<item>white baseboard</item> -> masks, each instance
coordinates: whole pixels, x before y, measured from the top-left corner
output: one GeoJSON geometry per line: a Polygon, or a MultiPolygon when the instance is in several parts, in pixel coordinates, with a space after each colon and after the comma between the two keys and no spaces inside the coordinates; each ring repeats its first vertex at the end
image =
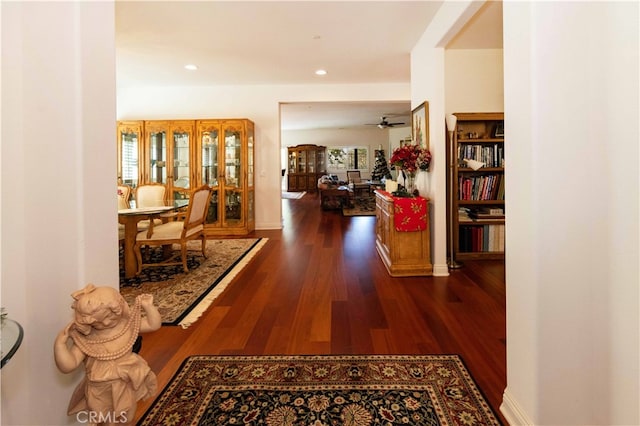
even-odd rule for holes
{"type": "Polygon", "coordinates": [[[273,223],[256,223],[256,225],[255,229],[258,230],[278,230],[283,228],[283,226],[281,222],[275,222],[273,223]]]}
{"type": "Polygon", "coordinates": [[[449,276],[449,270],[447,265],[445,264],[441,264],[439,265],[433,265],[433,276],[449,276]]]}
{"type": "Polygon", "coordinates": [[[500,411],[510,426],[517,426],[534,425],[534,423],[528,416],[520,406],[515,399],[510,396],[507,389],[503,394],[503,401],[500,407],[500,411]]]}

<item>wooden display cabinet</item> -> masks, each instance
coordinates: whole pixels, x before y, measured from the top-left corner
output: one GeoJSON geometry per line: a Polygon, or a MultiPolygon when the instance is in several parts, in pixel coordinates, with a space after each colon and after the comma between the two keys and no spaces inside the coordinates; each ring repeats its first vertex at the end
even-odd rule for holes
{"type": "Polygon", "coordinates": [[[255,229],[255,156],[254,123],[246,119],[207,119],[203,120],[167,120],[121,121],[117,123],[118,182],[134,187],[144,183],[158,183],[166,185],[170,198],[177,199],[187,198],[192,189],[204,184],[211,188],[212,194],[205,230],[206,236],[247,234],[255,229]]]}
{"type": "Polygon", "coordinates": [[[376,197],[376,248],[384,264],[390,275],[395,277],[414,276],[429,276],[433,274],[433,267],[431,261],[429,223],[425,230],[412,232],[401,232],[396,230],[394,224],[395,207],[393,198],[383,191],[375,191],[376,197]]]}
{"type": "Polygon", "coordinates": [[[326,174],[326,147],[307,144],[292,147],[288,147],[287,165],[288,171],[287,190],[293,192],[299,192],[303,191],[312,192],[317,192],[317,187],[318,179],[322,176],[326,174]]]}
{"type": "Polygon", "coordinates": [[[198,120],[196,124],[197,130],[197,181],[199,185],[207,184],[211,189],[212,194],[204,231],[208,236],[223,235],[243,235],[255,230],[255,156],[254,123],[246,119],[215,120],[198,120]]]}
{"type": "MultiPolygon", "coordinates": [[[[452,211],[448,211],[447,215],[453,215],[452,222],[453,229],[448,229],[453,235],[454,252],[456,260],[477,259],[504,259],[505,204],[504,189],[505,184],[504,173],[504,113],[455,113],[457,120],[456,127],[453,131],[453,150],[455,157],[453,164],[453,182],[447,181],[448,194],[454,194],[452,211]],[[485,165],[474,170],[469,162],[464,160],[475,160],[485,165]]],[[[449,157],[446,164],[451,164],[449,157]]],[[[451,150],[448,146],[448,157],[451,150]]]]}

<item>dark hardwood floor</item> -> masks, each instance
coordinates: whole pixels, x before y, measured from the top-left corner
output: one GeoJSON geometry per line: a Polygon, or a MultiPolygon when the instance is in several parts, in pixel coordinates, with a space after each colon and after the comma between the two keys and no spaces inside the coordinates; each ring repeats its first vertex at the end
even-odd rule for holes
{"type": "MultiPolygon", "coordinates": [[[[389,276],[375,249],[375,217],[343,217],[339,211],[322,211],[314,193],[299,200],[283,200],[283,231],[255,231],[254,236],[270,238],[266,245],[200,319],[188,329],[166,326],[155,332],[144,335],[141,354],[157,374],[160,390],[164,387],[186,356],[197,354],[459,354],[501,421],[506,423],[498,411],[506,381],[505,273],[503,261],[467,261],[462,269],[454,271],[447,277],[419,277],[393,278],[389,276]]],[[[137,418],[151,405],[151,399],[138,403],[137,418]]]]}

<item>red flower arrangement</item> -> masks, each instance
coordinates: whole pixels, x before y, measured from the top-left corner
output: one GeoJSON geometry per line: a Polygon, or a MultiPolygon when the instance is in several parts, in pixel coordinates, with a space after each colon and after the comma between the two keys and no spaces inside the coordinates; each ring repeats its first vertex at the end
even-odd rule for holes
{"type": "Polygon", "coordinates": [[[419,145],[404,145],[394,150],[390,159],[390,164],[399,168],[400,168],[410,174],[415,174],[418,169],[425,171],[427,171],[430,165],[431,159],[431,154],[429,150],[421,148],[419,145]]]}

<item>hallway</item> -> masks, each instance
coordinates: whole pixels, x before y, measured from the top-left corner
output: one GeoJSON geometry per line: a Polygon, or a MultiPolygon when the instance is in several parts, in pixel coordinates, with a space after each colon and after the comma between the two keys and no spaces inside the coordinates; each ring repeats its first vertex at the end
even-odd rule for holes
{"type": "MultiPolygon", "coordinates": [[[[394,278],[389,276],[375,249],[375,217],[343,217],[339,211],[322,211],[316,194],[307,194],[300,200],[283,200],[283,229],[275,231],[256,231],[253,236],[270,238],[265,246],[201,318],[189,328],[167,327],[145,336],[141,353],[157,374],[160,388],[166,384],[186,356],[196,354],[460,354],[498,416],[506,379],[505,303],[504,265],[502,261],[466,262],[465,267],[452,273],[449,277],[420,277],[394,278]]],[[[138,408],[139,417],[151,401],[143,401],[138,408]]]]}

